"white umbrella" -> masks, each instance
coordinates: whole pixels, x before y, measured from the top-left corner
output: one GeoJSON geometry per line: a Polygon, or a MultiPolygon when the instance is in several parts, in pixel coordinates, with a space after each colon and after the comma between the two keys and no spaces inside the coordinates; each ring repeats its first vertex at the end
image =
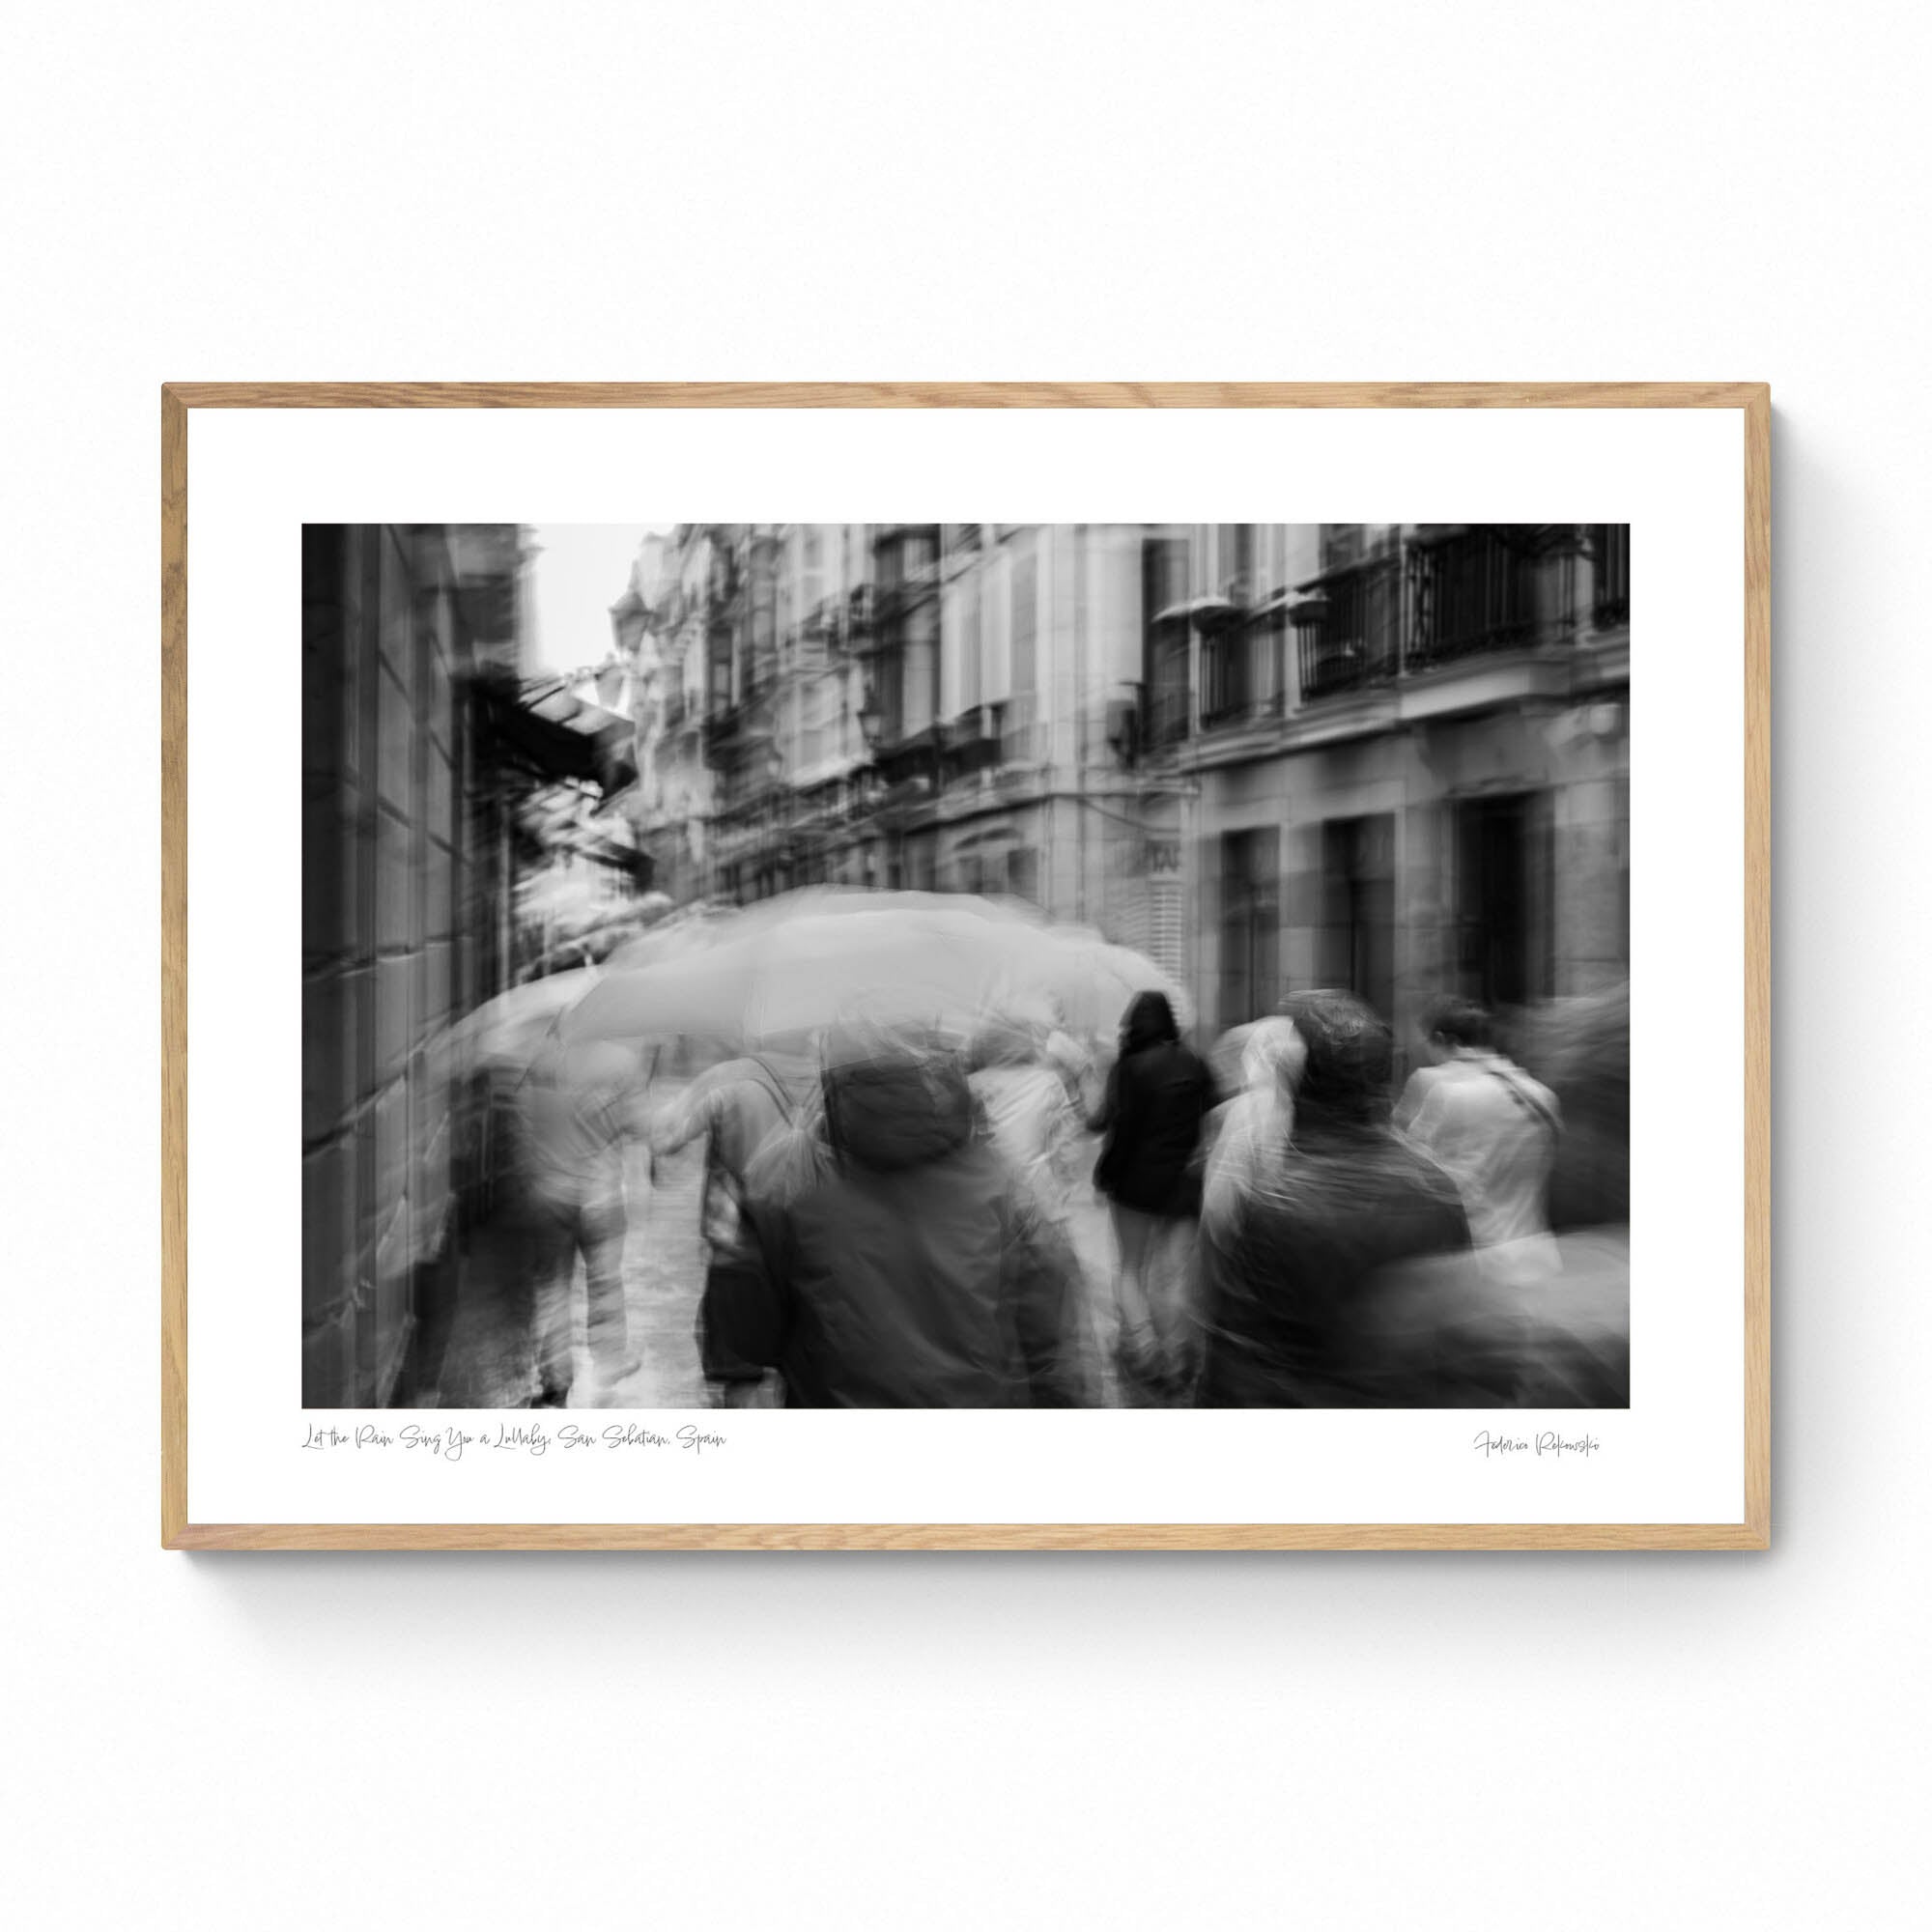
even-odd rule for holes
{"type": "Polygon", "coordinates": [[[714,944],[633,966],[628,962],[646,942],[625,951],[621,970],[611,970],[564,1018],[565,1037],[629,1038],[696,1035],[755,1040],[798,1035],[865,1009],[920,1019],[964,1037],[1000,1006],[1009,989],[1047,969],[1054,945],[1044,928],[988,919],[969,908],[948,909],[942,896],[933,907],[915,911],[853,910],[785,919],[735,932],[714,944]]]}
{"type": "Polygon", "coordinates": [[[1116,1032],[1132,998],[1143,992],[1159,992],[1168,998],[1178,1024],[1184,1032],[1194,1024],[1192,1004],[1183,988],[1156,963],[1134,950],[1078,933],[1056,934],[1061,957],[1055,964],[1051,989],[1069,1032],[1086,1037],[1110,1037],[1116,1032]]]}
{"type": "Polygon", "coordinates": [[[601,976],[594,967],[557,973],[509,989],[482,1005],[443,1032],[430,1048],[434,1064],[450,1072],[465,1067],[523,1070],[564,1013],[576,1005],[601,976]]]}

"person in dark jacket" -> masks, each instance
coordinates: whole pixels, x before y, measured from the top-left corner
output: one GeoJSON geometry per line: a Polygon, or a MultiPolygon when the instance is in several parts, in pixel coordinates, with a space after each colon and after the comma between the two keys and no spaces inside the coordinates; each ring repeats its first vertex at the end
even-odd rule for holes
{"type": "Polygon", "coordinates": [[[1198,1356],[1197,1312],[1188,1305],[1193,1243],[1202,1196],[1201,1151],[1204,1126],[1218,1098],[1206,1063],[1182,1042],[1167,996],[1151,990],[1134,996],[1122,1022],[1120,1052],[1091,1128],[1106,1135],[1093,1179],[1109,1202],[1117,1243],[1116,1306],[1120,1374],[1130,1399],[1172,1400],[1185,1392],[1198,1356]]]}
{"type": "Polygon", "coordinates": [[[1317,992],[1293,997],[1283,1008],[1305,1046],[1293,1098],[1292,1123],[1276,1147],[1256,1151],[1236,1196],[1208,1218],[1201,1242],[1208,1355],[1197,1400],[1204,1406],[1352,1407],[1442,1406],[1432,1351],[1452,1338],[1430,1336],[1423,1349],[1392,1347],[1381,1297],[1385,1276],[1414,1258],[1469,1250],[1468,1224],[1454,1182],[1438,1165],[1399,1137],[1389,1124],[1393,1037],[1378,1016],[1351,993],[1317,992]]]}
{"type": "Polygon", "coordinates": [[[833,1030],[822,1053],[822,1113],[768,1140],[749,1171],[740,1239],[712,1256],[698,1320],[702,1365],[729,1406],[741,1405],[770,1368],[781,1373],[787,1406],[1067,1406],[1073,1384],[1064,1353],[1074,1261],[1038,1213],[1029,1190],[977,1128],[963,1058],[916,1029],[858,1021],[833,1030]]]}

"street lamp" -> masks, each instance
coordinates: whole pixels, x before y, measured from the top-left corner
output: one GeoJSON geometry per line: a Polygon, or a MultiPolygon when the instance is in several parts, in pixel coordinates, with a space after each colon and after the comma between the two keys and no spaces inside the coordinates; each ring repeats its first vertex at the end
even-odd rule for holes
{"type": "Polygon", "coordinates": [[[864,742],[868,753],[876,753],[883,740],[885,719],[874,693],[868,685],[863,704],[858,714],[858,721],[864,742]]]}

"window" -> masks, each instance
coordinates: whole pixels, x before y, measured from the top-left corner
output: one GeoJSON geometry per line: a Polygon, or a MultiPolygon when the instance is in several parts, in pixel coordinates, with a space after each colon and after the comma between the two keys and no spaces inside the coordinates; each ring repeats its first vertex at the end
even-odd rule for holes
{"type": "Polygon", "coordinates": [[[1320,560],[1321,573],[1349,567],[1362,560],[1368,554],[1366,525],[1320,525],[1320,560]]]}
{"type": "Polygon", "coordinates": [[[1201,721],[1204,728],[1246,723],[1280,712],[1286,631],[1286,614],[1278,610],[1272,612],[1250,615],[1203,638],[1201,651],[1201,721]]]}
{"type": "Polygon", "coordinates": [[[825,594],[823,576],[824,564],[824,546],[821,526],[810,525],[804,526],[802,549],[802,583],[801,604],[808,613],[815,607],[825,594]]]}
{"type": "Polygon", "coordinates": [[[1325,822],[1322,829],[1323,903],[1317,970],[1323,983],[1351,990],[1385,1019],[1391,1018],[1394,993],[1394,904],[1395,864],[1393,812],[1325,822]]]}
{"type": "Polygon", "coordinates": [[[1167,530],[1144,538],[1142,555],[1142,590],[1147,743],[1155,748],[1173,744],[1186,735],[1189,725],[1189,633],[1184,612],[1189,591],[1189,546],[1187,536],[1167,530]]]}
{"type": "Polygon", "coordinates": [[[1546,996],[1550,989],[1551,843],[1548,796],[1526,793],[1463,801],[1457,809],[1457,912],[1462,989],[1491,1008],[1507,1008],[1546,996]]]}
{"type": "Polygon", "coordinates": [[[1255,526],[1248,525],[1218,526],[1216,583],[1220,593],[1237,603],[1252,601],[1256,589],[1255,526]]]}
{"type": "Polygon", "coordinates": [[[902,650],[895,648],[881,652],[875,663],[875,700],[880,717],[882,741],[889,746],[906,734],[905,683],[905,662],[902,650]]]}
{"type": "Polygon", "coordinates": [[[980,705],[982,700],[980,602],[980,579],[977,571],[963,577],[957,587],[957,709],[962,712],[980,705]]]}
{"type": "Polygon", "coordinates": [[[1015,544],[1012,564],[1012,612],[1010,657],[1010,690],[1015,696],[1030,694],[1035,690],[1037,613],[1037,556],[1030,537],[1015,544]]]}
{"type": "Polygon", "coordinates": [[[1002,758],[1022,762],[1032,759],[1036,749],[1038,561],[1033,536],[1029,534],[1015,540],[1011,568],[1009,691],[1003,713],[1002,758]]]}
{"type": "Polygon", "coordinates": [[[1630,587],[1630,527],[1627,524],[1591,526],[1591,546],[1595,567],[1594,620],[1599,627],[1628,622],[1630,587]]]}
{"type": "Polygon", "coordinates": [[[1221,896],[1220,1025],[1224,1028],[1245,1023],[1273,1010],[1279,1000],[1279,828],[1268,826],[1222,836],[1220,861],[1221,896]]]}

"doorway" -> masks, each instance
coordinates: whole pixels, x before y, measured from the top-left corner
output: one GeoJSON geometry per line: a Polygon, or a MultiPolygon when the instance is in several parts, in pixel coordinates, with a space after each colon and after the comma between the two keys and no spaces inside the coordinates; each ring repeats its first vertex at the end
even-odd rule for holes
{"type": "Polygon", "coordinates": [[[1221,899],[1219,1023],[1223,1029],[1250,1021],[1274,1010],[1281,997],[1278,969],[1280,923],[1278,882],[1280,835],[1278,827],[1270,826],[1223,835],[1221,841],[1221,899]]]}
{"type": "Polygon", "coordinates": [[[1392,1022],[1395,974],[1395,815],[1388,812],[1324,822],[1322,829],[1324,913],[1318,973],[1325,985],[1348,988],[1384,1018],[1392,1022]]]}
{"type": "Polygon", "coordinates": [[[1518,1007],[1549,995],[1551,979],[1551,847],[1549,803],[1547,793],[1520,793],[1463,801],[1457,809],[1457,912],[1460,972],[1463,990],[1491,1009],[1518,1007]]]}

